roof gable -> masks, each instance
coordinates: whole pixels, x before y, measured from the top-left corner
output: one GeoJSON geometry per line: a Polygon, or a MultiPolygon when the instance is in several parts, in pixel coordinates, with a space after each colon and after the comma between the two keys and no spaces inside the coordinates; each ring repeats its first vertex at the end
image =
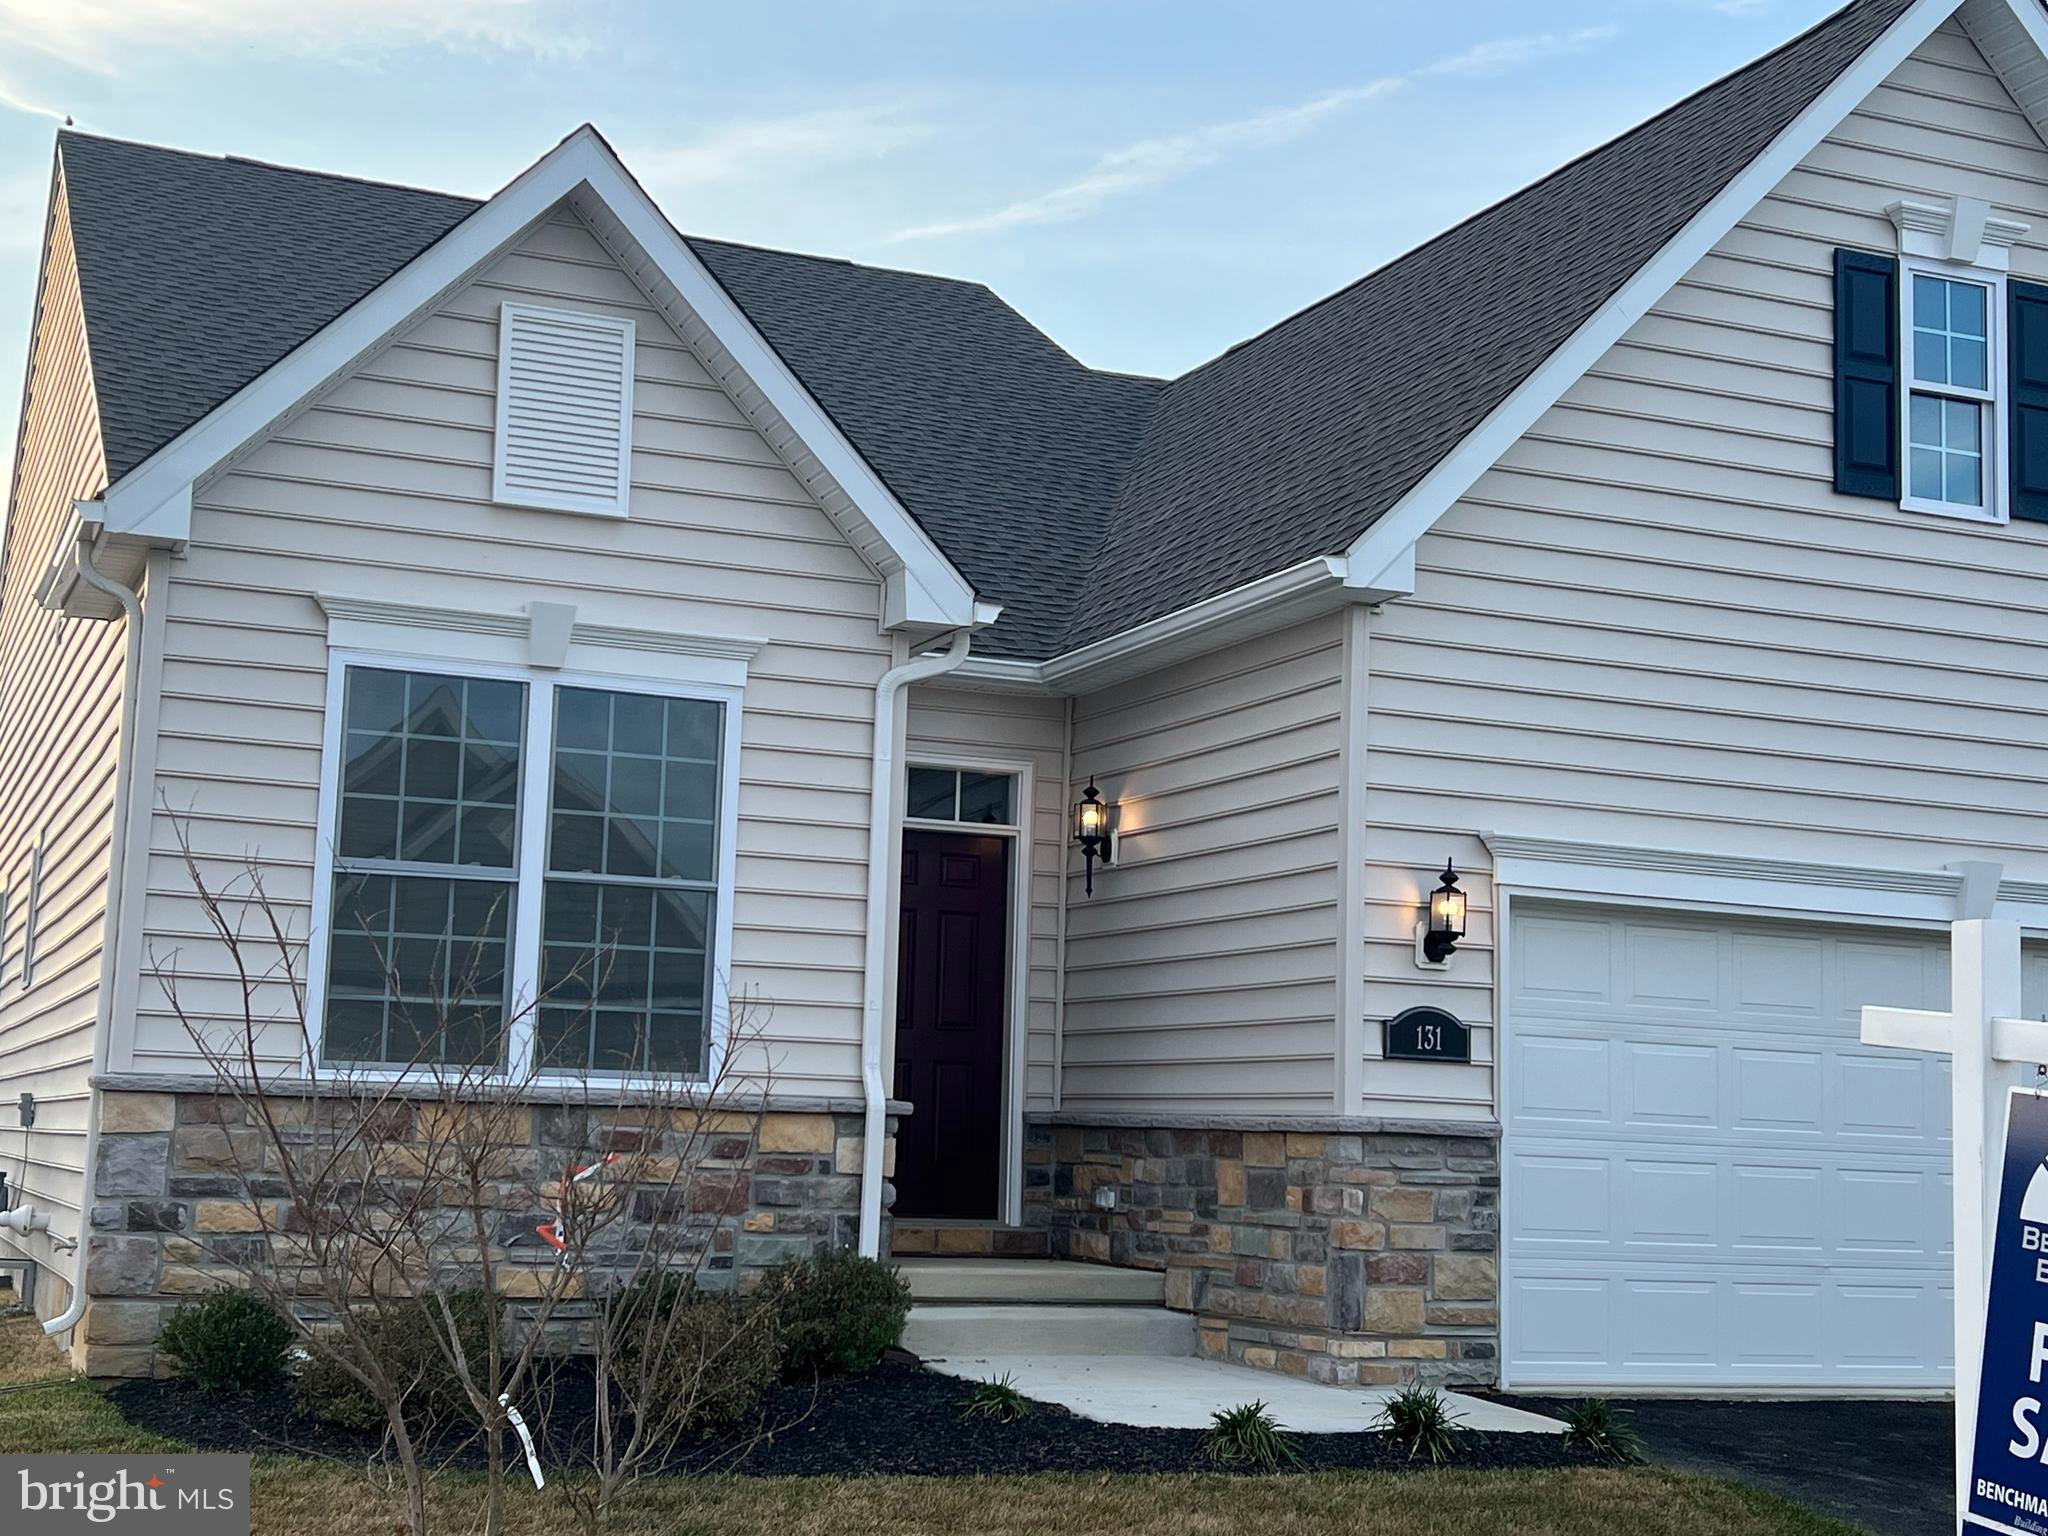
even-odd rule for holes
{"type": "MultiPolygon", "coordinates": [[[[1085,369],[982,285],[677,235],[635,185],[642,236],[671,239],[757,348],[756,363],[807,397],[842,453],[839,471],[871,488],[981,596],[1007,609],[976,650],[995,657],[1075,659],[1168,622],[1183,631],[1213,603],[1255,601],[1262,584],[1313,567],[1322,581],[1378,589],[1431,520],[1698,254],[1724,233],[1773,164],[1872,69],[1958,11],[1973,31],[2000,28],[2001,70],[2035,67],[2048,108],[2040,0],[1856,0],[1780,48],[1227,353],[1170,383],[1085,369]]],[[[266,351],[298,345],[364,294],[457,233],[481,205],[462,198],[63,135],[62,153],[103,185],[82,191],[94,245],[87,288],[97,372],[114,382],[105,431],[116,478],[246,382],[266,351]]]]}
{"type": "Polygon", "coordinates": [[[1313,555],[1339,555],[1473,431],[1917,1],[1857,0],[1796,39],[1173,383],[1119,497],[1072,647],[1313,555]],[[1170,563],[1144,558],[1169,537],[1182,554],[1170,563]],[[1206,541],[1173,536],[1191,521],[1213,530],[1206,541]]]}

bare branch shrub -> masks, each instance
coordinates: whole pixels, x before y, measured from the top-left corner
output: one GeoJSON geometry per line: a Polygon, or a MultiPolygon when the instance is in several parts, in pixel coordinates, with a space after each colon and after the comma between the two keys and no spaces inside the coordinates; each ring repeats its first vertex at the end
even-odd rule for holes
{"type": "MultiPolygon", "coordinates": [[[[748,1307],[744,1323],[707,1344],[700,1308],[678,1304],[704,1286],[747,1202],[767,1084],[758,1066],[742,1080],[728,1065],[759,1045],[767,1010],[750,999],[729,999],[725,1049],[707,1079],[657,1071],[606,1080],[577,1062],[556,1071],[514,1045],[536,1030],[539,999],[504,1005],[503,955],[448,940],[434,959],[432,995],[406,1018],[407,1061],[323,1062],[309,1027],[300,941],[253,860],[216,886],[178,824],[184,866],[228,976],[225,995],[180,977],[174,956],[153,965],[170,1008],[213,1073],[219,1116],[212,1149],[235,1231],[198,1233],[201,1249],[289,1318],[308,1359],[306,1371],[373,1403],[384,1445],[367,1469],[415,1536],[428,1536],[427,1477],[452,1452],[480,1440],[488,1469],[482,1531],[502,1530],[507,1482],[527,1475],[512,1416],[518,1410],[549,1449],[544,1416],[565,1339],[587,1348],[596,1383],[588,1433],[569,1437],[582,1474],[565,1482],[585,1529],[603,1532],[628,1483],[662,1461],[714,1406],[735,1351],[773,1327],[773,1306],[748,1307]]],[[[397,956],[386,956],[391,998],[403,995],[397,956]]]]}

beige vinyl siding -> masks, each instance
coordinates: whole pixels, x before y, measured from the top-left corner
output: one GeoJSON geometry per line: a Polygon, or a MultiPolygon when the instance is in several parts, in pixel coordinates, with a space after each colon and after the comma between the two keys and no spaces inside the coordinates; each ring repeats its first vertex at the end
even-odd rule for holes
{"type": "Polygon", "coordinates": [[[1007,768],[1029,767],[1032,789],[1024,843],[1031,873],[1028,934],[1025,1108],[1044,1108],[1054,1103],[1059,920],[1059,882],[1066,857],[1066,790],[1062,780],[1066,706],[1063,698],[926,686],[913,687],[907,717],[906,762],[936,765],[965,764],[1007,768]]]}
{"type": "MultiPolygon", "coordinates": [[[[68,221],[59,189],[31,348],[26,412],[0,586],[0,880],[10,892],[0,939],[0,1165],[29,1202],[50,1213],[53,1236],[81,1234],[82,1172],[99,985],[123,664],[123,624],[64,619],[38,606],[33,591],[74,498],[97,496],[106,480],[68,221]],[[43,848],[32,986],[22,988],[30,870],[38,842],[43,848]],[[24,1091],[37,1097],[36,1123],[26,1140],[17,1128],[15,1102],[24,1091]]],[[[25,1252],[44,1262],[48,1278],[68,1271],[46,1237],[0,1234],[0,1252],[25,1252]]],[[[59,1311],[66,1299],[54,1282],[38,1293],[40,1310],[59,1311]]]]}
{"type": "MultiPolygon", "coordinates": [[[[732,986],[766,1008],[778,1092],[856,1093],[873,684],[893,658],[878,625],[881,585],[660,313],[572,214],[562,211],[199,494],[192,549],[170,586],[156,791],[182,818],[216,879],[253,855],[301,935],[309,913],[328,649],[317,591],[503,612],[539,600],[575,603],[579,622],[770,639],[751,664],[744,708],[732,986]],[[508,299],[630,317],[636,326],[631,516],[621,521],[489,504],[498,306],[508,299]]],[[[146,928],[158,955],[176,952],[189,998],[205,1013],[233,1007],[226,968],[176,858],[173,818],[156,815],[146,928]]],[[[119,1064],[148,1072],[192,1067],[185,1030],[147,987],[133,1034],[115,1042],[119,1064]]],[[[289,1017],[290,1000],[273,991],[263,1005],[289,1017]]]]}
{"type": "MultiPolygon", "coordinates": [[[[1966,858],[2001,858],[2014,878],[2048,878],[2048,526],[1985,526],[1832,493],[1832,254],[1838,245],[1895,250],[1885,206],[1902,197],[1980,196],[2033,229],[2011,255],[2014,275],[2048,280],[2048,152],[1968,39],[1951,23],[1922,46],[1574,386],[1420,544],[1416,592],[1374,619],[1369,704],[1369,1017],[1412,1001],[1435,1000],[1490,1023],[1494,931],[1481,830],[1866,865],[1932,868],[1966,858]],[[1406,937],[1431,870],[1449,853],[1473,875],[1472,935],[1446,977],[1416,972],[1406,937]]],[[[1367,1105],[1489,1114],[1492,1072],[1367,1062],[1367,1105]]]]}
{"type": "Polygon", "coordinates": [[[1338,953],[1339,773],[1343,729],[1341,620],[1333,615],[1167,668],[1075,701],[1072,772],[1077,786],[1091,776],[1120,813],[1118,864],[1098,874],[1094,897],[1083,896],[1079,871],[1070,874],[1062,1097],[1067,1108],[1328,1114],[1332,1108],[1338,953]]]}

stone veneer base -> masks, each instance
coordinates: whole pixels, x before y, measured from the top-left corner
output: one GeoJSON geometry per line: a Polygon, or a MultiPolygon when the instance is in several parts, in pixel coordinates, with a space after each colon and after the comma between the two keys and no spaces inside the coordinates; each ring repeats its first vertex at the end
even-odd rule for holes
{"type": "MultiPolygon", "coordinates": [[[[149,1079],[160,1086],[143,1091],[102,1082],[101,1129],[89,1217],[86,1311],[75,1336],[73,1361],[90,1376],[147,1376],[160,1370],[154,1343],[172,1310],[197,1294],[242,1283],[237,1264],[255,1262],[262,1244],[248,1192],[268,1187],[237,1170],[261,1171],[264,1143],[238,1101],[180,1080],[149,1079]]],[[[775,1100],[757,1120],[751,1106],[719,1111],[689,1184],[692,1211],[718,1216],[701,1277],[709,1285],[742,1283],[746,1274],[827,1245],[851,1245],[857,1236],[864,1121],[857,1102],[775,1100]]],[[[509,1263],[547,1264],[553,1257],[531,1234],[548,1215],[542,1191],[553,1190],[567,1162],[614,1136],[631,1136],[645,1151],[646,1116],[628,1104],[600,1107],[579,1103],[528,1104],[507,1147],[507,1177],[499,1189],[498,1254],[509,1263]]],[[[507,1294],[516,1293],[517,1271],[505,1278],[507,1294]]],[[[618,1231],[621,1244],[631,1244],[631,1225],[618,1231]]],[[[885,1160],[893,1161],[894,1118],[885,1160]]]]}
{"type": "Polygon", "coordinates": [[[1337,1385],[1493,1385],[1498,1379],[1499,1132],[1495,1126],[1346,1117],[1283,1121],[1248,1118],[1038,1114],[1026,1117],[1025,1224],[1047,1229],[1053,1255],[1165,1272],[1167,1305],[1197,1315],[1201,1353],[1337,1385]],[[1096,1206],[1102,1188],[1115,1189],[1114,1209],[1096,1206]]]}

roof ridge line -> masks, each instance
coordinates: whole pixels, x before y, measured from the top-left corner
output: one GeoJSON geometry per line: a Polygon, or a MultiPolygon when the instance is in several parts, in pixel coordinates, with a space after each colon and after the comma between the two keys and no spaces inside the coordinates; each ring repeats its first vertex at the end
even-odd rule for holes
{"type": "Polygon", "coordinates": [[[1843,4],[1764,53],[1730,69],[1692,91],[1582,151],[1542,175],[1511,190],[1417,244],[1404,249],[1349,282],[1305,304],[1175,377],[1177,383],[1247,348],[1428,250],[1505,206],[1533,192],[1686,107],[1696,99],[1761,66],[1833,22],[1865,0],[1844,0],[1843,4]]]}

